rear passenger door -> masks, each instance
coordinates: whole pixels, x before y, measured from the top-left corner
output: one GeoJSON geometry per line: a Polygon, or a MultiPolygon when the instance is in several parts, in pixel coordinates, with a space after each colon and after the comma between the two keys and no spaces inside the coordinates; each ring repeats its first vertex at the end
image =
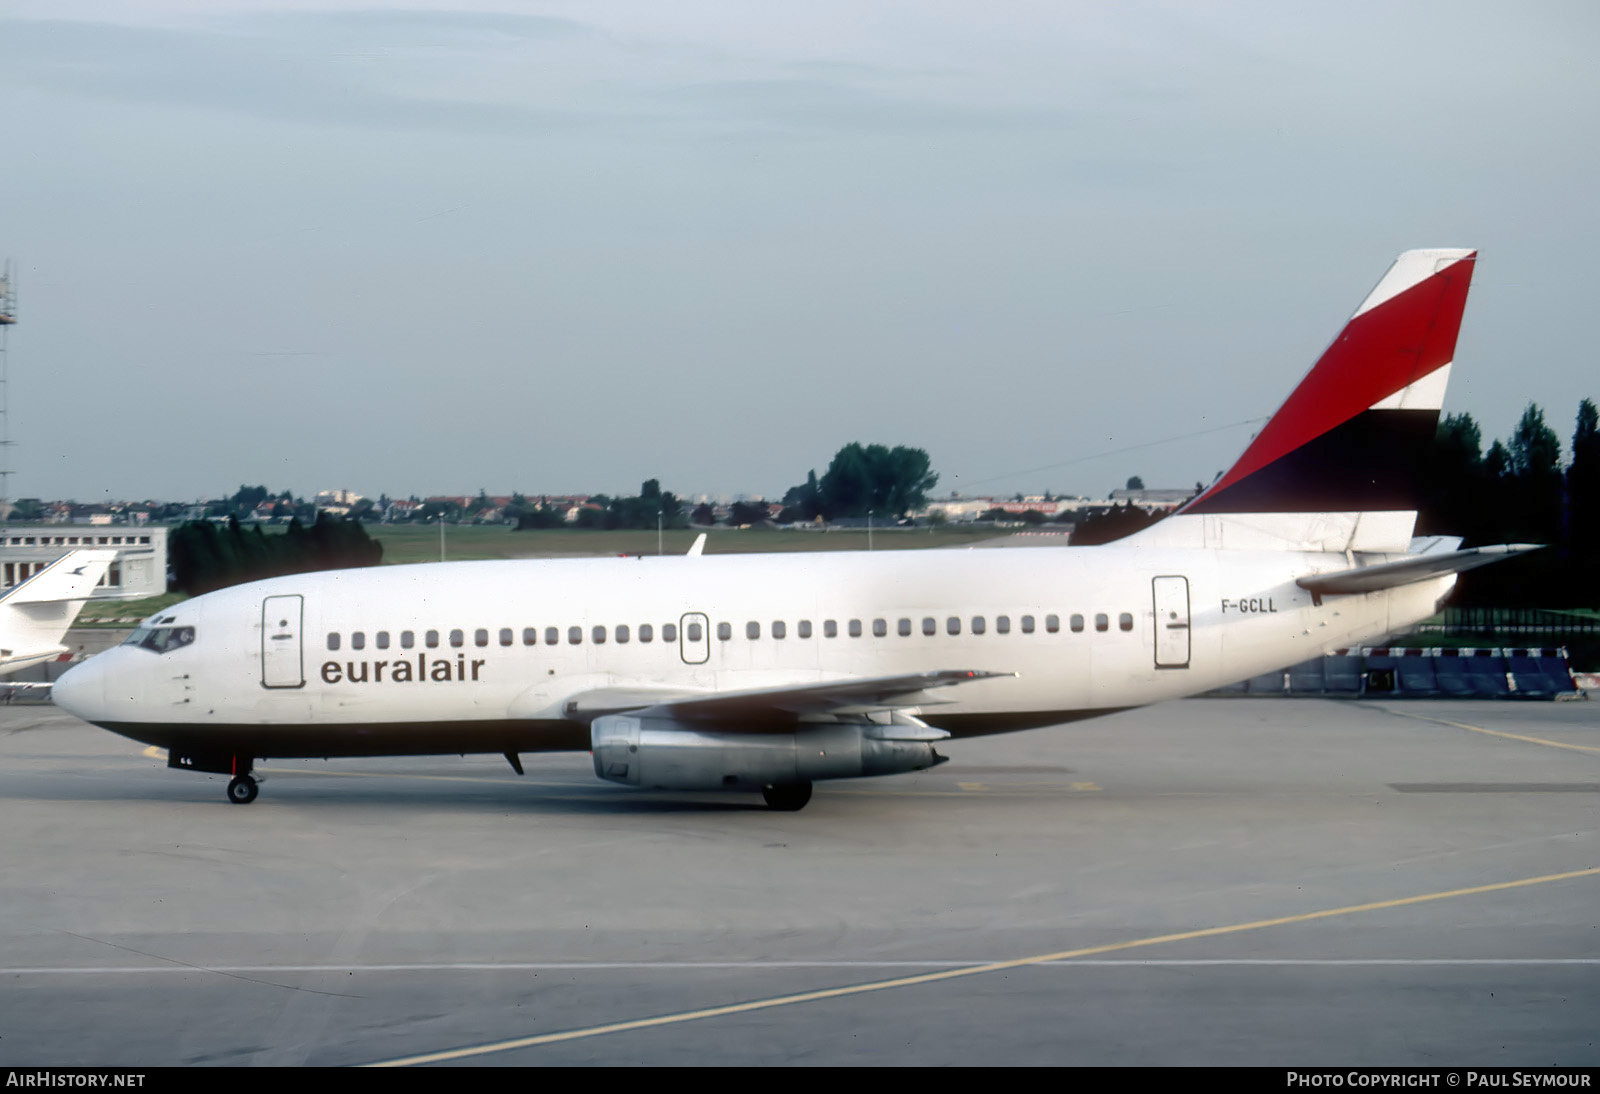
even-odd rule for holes
{"type": "Polygon", "coordinates": [[[1188,668],[1191,650],[1189,594],[1187,578],[1182,576],[1162,576],[1153,579],[1153,592],[1155,639],[1155,664],[1156,668],[1173,669],[1188,668]]]}

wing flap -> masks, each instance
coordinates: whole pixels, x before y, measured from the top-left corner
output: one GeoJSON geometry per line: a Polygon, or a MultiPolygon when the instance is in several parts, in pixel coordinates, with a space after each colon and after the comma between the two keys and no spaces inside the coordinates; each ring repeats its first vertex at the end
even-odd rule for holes
{"type": "Polygon", "coordinates": [[[1016,675],[1012,673],[984,672],[969,670],[941,670],[890,676],[836,680],[819,683],[728,692],[668,701],[653,708],[652,712],[697,721],[719,721],[757,718],[777,713],[796,715],[871,711],[925,705],[942,701],[928,691],[979,680],[1016,675]]]}
{"type": "Polygon", "coordinates": [[[775,718],[790,720],[805,715],[836,713],[861,713],[943,703],[933,691],[965,683],[1017,674],[968,670],[944,670],[876,677],[854,678],[722,692],[699,692],[643,687],[605,687],[592,689],[569,696],[562,706],[566,718],[583,721],[626,711],[647,711],[653,715],[700,722],[734,722],[769,723],[775,718]]]}

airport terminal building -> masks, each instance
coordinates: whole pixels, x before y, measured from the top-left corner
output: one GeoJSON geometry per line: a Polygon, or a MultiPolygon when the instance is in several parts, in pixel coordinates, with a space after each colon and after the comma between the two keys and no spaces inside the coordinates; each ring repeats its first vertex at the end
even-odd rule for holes
{"type": "Polygon", "coordinates": [[[71,550],[86,548],[115,550],[116,556],[92,599],[130,599],[159,595],[167,592],[167,527],[138,525],[112,526],[14,525],[0,525],[0,594],[15,586],[71,550]]]}

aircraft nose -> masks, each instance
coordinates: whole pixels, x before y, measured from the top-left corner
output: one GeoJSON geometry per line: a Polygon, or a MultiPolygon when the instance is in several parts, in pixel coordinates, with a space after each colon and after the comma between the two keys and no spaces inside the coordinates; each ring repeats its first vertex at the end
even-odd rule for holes
{"type": "Polygon", "coordinates": [[[97,664],[98,656],[80,663],[67,671],[55,682],[51,690],[51,698],[55,705],[85,721],[93,722],[104,708],[105,683],[103,667],[97,664]]]}

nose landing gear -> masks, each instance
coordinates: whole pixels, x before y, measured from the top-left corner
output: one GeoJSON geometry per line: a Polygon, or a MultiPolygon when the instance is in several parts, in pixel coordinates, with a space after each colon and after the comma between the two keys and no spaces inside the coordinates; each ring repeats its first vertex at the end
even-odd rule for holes
{"type": "Polygon", "coordinates": [[[258,797],[258,782],[252,776],[254,757],[248,754],[225,752],[192,752],[179,748],[171,748],[168,752],[168,766],[172,768],[233,776],[227,787],[227,800],[234,804],[249,804],[258,797]]]}

